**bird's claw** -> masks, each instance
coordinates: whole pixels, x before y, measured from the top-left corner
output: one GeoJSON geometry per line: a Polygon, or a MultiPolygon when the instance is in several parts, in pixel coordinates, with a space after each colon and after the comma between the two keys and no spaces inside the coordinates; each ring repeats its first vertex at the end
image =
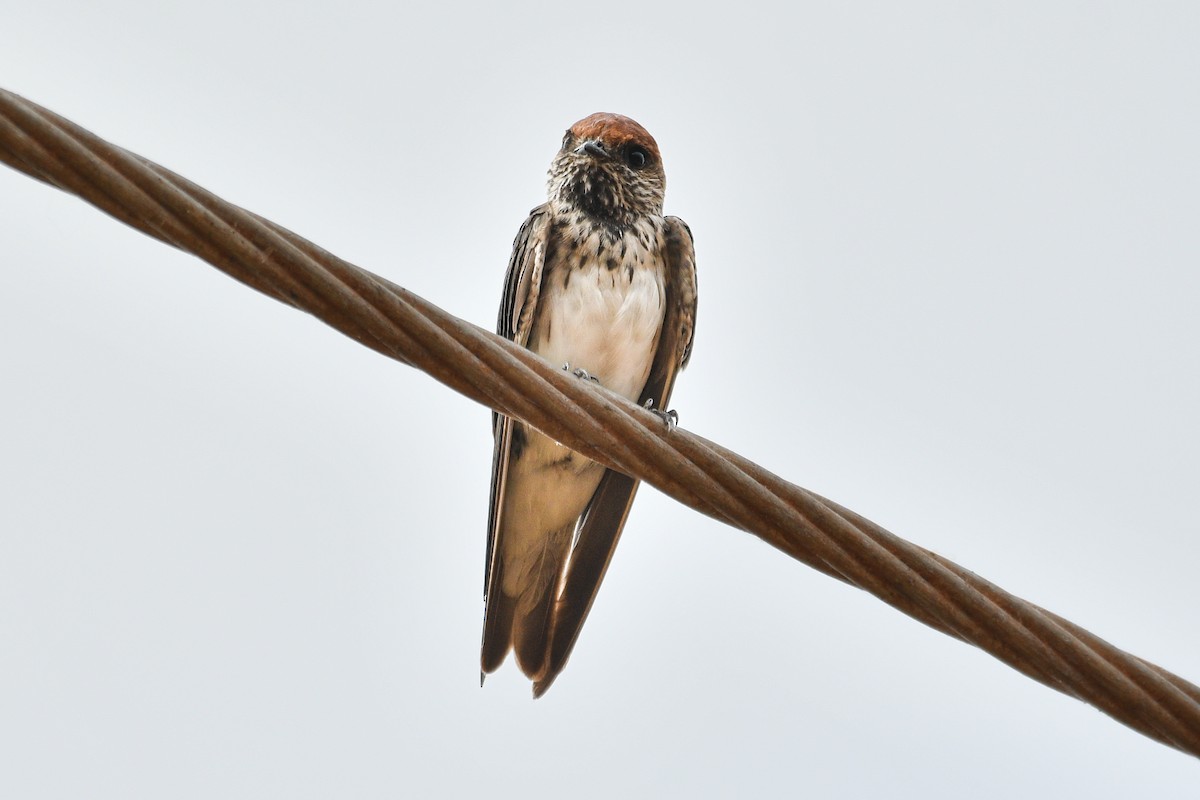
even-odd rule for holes
{"type": "Polygon", "coordinates": [[[563,363],[562,370],[570,372],[578,378],[587,380],[599,384],[599,379],[593,376],[584,369],[582,368],[578,368],[572,369],[569,363],[563,363]]]}
{"type": "Polygon", "coordinates": [[[674,410],[663,411],[653,407],[654,403],[653,397],[644,402],[644,407],[665,421],[669,433],[678,427],[679,414],[674,410]]]}

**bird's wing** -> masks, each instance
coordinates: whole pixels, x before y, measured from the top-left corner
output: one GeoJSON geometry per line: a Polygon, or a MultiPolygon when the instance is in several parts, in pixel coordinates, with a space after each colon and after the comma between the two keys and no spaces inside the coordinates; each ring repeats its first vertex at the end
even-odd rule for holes
{"type": "MultiPolygon", "coordinates": [[[[548,240],[549,214],[545,205],[533,209],[516,236],[505,278],[505,286],[497,320],[497,333],[521,346],[527,343],[539,294],[548,240]]],[[[514,421],[493,411],[494,450],[491,480],[484,594],[486,604],[481,658],[484,671],[488,672],[499,666],[507,652],[510,639],[511,620],[501,619],[512,612],[488,600],[501,593],[491,591],[499,585],[500,560],[497,556],[496,538],[507,472],[514,443],[514,421]]],[[[521,438],[520,431],[515,431],[517,441],[521,438]]]]}
{"type": "MultiPolygon", "coordinates": [[[[545,261],[550,214],[547,205],[541,205],[532,210],[515,237],[505,277],[504,291],[498,313],[497,334],[526,347],[540,290],[542,271],[545,261]]],[[[497,425],[500,415],[493,411],[493,427],[497,425]]]]}
{"type": "MultiPolygon", "coordinates": [[[[553,611],[550,651],[544,675],[534,685],[534,696],[540,696],[548,689],[565,665],[602,581],[628,515],[639,481],[608,468],[585,513],[578,537],[571,554],[562,590],[553,611]]],[[[666,410],[678,371],[690,360],[697,308],[697,284],[692,234],[686,224],[677,217],[667,217],[667,264],[665,318],[647,384],[639,399],[641,405],[652,399],[655,407],[666,410]]]]}

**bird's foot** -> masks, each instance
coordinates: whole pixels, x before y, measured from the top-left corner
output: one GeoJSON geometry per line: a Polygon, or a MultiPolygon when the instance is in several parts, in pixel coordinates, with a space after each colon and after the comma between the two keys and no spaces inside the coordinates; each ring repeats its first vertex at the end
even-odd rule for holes
{"type": "Polygon", "coordinates": [[[577,377],[583,379],[599,384],[599,379],[593,376],[584,369],[582,368],[576,368],[572,370],[569,363],[564,363],[562,370],[570,372],[577,377]]]}
{"type": "Polygon", "coordinates": [[[675,410],[661,411],[663,410],[653,408],[654,402],[652,397],[645,402],[644,407],[665,421],[669,433],[677,428],[679,416],[675,410]]]}

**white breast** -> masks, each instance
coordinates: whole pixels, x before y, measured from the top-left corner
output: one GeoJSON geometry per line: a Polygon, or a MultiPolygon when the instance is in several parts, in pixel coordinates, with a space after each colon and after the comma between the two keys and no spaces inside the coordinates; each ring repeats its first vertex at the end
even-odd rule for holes
{"type": "Polygon", "coordinates": [[[546,265],[535,326],[529,347],[555,364],[569,363],[572,368],[584,368],[607,388],[636,401],[648,377],[665,313],[664,270],[660,231],[649,227],[641,233],[649,245],[641,244],[637,229],[627,232],[623,241],[601,242],[599,232],[583,238],[577,246],[568,236],[559,248],[555,263],[546,265]]]}

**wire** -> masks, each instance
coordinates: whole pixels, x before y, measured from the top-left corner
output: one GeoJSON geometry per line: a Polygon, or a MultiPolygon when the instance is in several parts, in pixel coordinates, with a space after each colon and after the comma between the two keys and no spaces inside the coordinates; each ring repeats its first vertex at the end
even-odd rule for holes
{"type": "Polygon", "coordinates": [[[731,451],[679,428],[669,432],[657,416],[592,383],[572,378],[532,353],[448,313],[407,290],[340,259],[282,227],[228,203],[166,169],[104,141],[67,120],[12,93],[0,90],[0,162],[80,197],[132,227],[197,256],[258,291],[311,314],[369,348],[428,373],[456,391],[499,412],[522,420],[594,460],[648,482],[693,509],[753,534],[812,568],[865,590],[930,627],[974,645],[1045,685],[1091,704],[1144,735],[1200,757],[1200,687],[1120,649],[1068,621],[1012,595],[955,563],[906,541],[844,507],[790,483],[731,451]]]}

